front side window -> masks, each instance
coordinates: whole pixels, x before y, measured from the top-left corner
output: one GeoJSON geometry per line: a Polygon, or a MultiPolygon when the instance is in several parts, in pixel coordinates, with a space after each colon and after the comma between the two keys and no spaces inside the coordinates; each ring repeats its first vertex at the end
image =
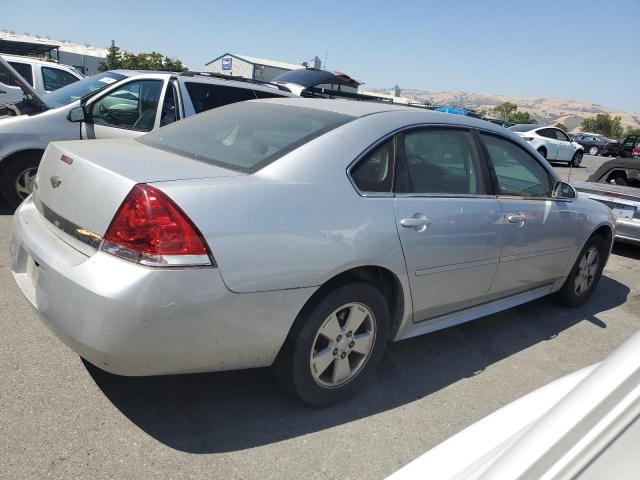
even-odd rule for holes
{"type": "Polygon", "coordinates": [[[191,82],[185,82],[185,85],[196,113],[198,113],[229,104],[239,102],[256,98],[253,90],[228,86],[223,86],[214,84],[191,82]]]}
{"type": "Polygon", "coordinates": [[[433,194],[485,194],[485,188],[479,159],[470,132],[462,130],[425,129],[427,130],[413,131],[405,134],[403,141],[404,162],[398,173],[397,191],[404,193],[433,194]]]}
{"type": "Polygon", "coordinates": [[[394,144],[392,139],[377,148],[351,170],[351,176],[358,189],[363,192],[390,192],[392,188],[394,144]]]}
{"type": "Polygon", "coordinates": [[[60,69],[48,67],[42,67],[41,72],[42,70],[43,81],[45,90],[50,91],[54,91],[65,86],[78,81],[78,78],[68,72],[60,69]]]}
{"type": "Polygon", "coordinates": [[[499,194],[503,195],[529,197],[550,197],[553,183],[551,177],[543,166],[530,154],[521,147],[507,140],[491,135],[480,133],[481,137],[485,145],[497,178],[499,194]]]}
{"type": "Polygon", "coordinates": [[[141,80],[131,82],[111,92],[94,103],[91,109],[91,118],[95,124],[141,131],[151,131],[154,125],[163,83],[161,80],[141,80]]]}
{"type": "Polygon", "coordinates": [[[555,129],[553,130],[555,134],[557,139],[561,141],[569,141],[568,137],[562,131],[558,129],[555,129]]]}
{"type": "Polygon", "coordinates": [[[254,172],[318,137],[354,119],[352,116],[309,108],[266,103],[242,102],[214,109],[174,123],[138,139],[141,142],[152,147],[186,156],[195,160],[247,173],[254,172]]]}

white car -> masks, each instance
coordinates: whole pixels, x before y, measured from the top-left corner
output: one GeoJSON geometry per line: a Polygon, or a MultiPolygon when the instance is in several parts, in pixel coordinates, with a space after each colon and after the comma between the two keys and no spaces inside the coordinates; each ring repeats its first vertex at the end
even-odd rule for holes
{"type": "Polygon", "coordinates": [[[546,126],[526,124],[519,124],[508,128],[520,136],[527,141],[546,159],[551,162],[566,162],[571,166],[578,167],[582,160],[584,149],[579,143],[571,141],[567,133],[558,128],[546,126]]]}
{"type": "Polygon", "coordinates": [[[540,479],[554,480],[565,479],[594,480],[606,478],[622,480],[639,478],[640,460],[638,449],[640,442],[640,333],[637,333],[603,362],[580,370],[553,382],[511,403],[448,439],[390,476],[388,480],[409,480],[426,478],[433,480],[489,479],[493,480],[540,479]]]}
{"type": "MultiPolygon", "coordinates": [[[[2,55],[5,61],[15,69],[29,84],[38,95],[42,95],[56,90],[84,78],[84,76],[73,67],[39,59],[30,57],[7,55],[2,55]]],[[[13,78],[0,69],[0,104],[17,102],[23,99],[23,91],[13,78]]]]}

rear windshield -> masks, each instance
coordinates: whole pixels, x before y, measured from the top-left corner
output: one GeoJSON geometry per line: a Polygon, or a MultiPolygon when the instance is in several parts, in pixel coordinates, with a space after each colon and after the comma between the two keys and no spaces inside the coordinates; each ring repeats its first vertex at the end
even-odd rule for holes
{"type": "Polygon", "coordinates": [[[175,153],[204,162],[248,173],[252,173],[319,136],[355,118],[347,115],[308,108],[258,102],[244,102],[229,105],[211,110],[175,123],[139,138],[138,141],[155,148],[175,153]]]}

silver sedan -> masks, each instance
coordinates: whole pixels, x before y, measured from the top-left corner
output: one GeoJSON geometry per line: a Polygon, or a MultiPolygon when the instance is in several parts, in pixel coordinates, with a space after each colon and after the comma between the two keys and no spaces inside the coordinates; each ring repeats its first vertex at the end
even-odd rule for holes
{"type": "Polygon", "coordinates": [[[577,195],[527,143],[505,129],[477,119],[375,103],[301,99],[242,102],[198,115],[134,140],[50,143],[40,167],[34,193],[16,211],[11,251],[13,277],[47,326],[79,355],[106,371],[124,375],[156,375],[272,366],[283,384],[308,404],[319,406],[334,403],[360,389],[380,361],[386,344],[472,320],[550,294],[570,307],[584,303],[595,289],[610,251],[614,230],[613,214],[605,205],[577,195]]]}

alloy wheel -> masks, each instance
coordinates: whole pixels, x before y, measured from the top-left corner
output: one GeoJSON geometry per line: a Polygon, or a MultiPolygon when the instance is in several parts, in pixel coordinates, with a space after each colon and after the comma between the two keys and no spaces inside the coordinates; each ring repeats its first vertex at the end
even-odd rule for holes
{"type": "Polygon", "coordinates": [[[598,153],[598,148],[596,146],[592,146],[589,150],[589,154],[593,156],[596,156],[598,153]]]}
{"type": "Polygon", "coordinates": [[[317,384],[326,388],[338,387],[347,383],[357,376],[364,368],[370,356],[375,344],[376,333],[376,322],[372,311],[365,305],[358,303],[350,303],[342,306],[332,312],[321,326],[315,337],[310,354],[310,365],[312,377],[317,384]]]}
{"type": "Polygon", "coordinates": [[[599,263],[599,257],[598,250],[594,247],[590,247],[585,253],[579,262],[574,283],[574,290],[577,295],[581,295],[588,291],[592,284],[596,275],[599,263]]]}
{"type": "Polygon", "coordinates": [[[21,172],[17,177],[15,183],[15,189],[18,196],[20,200],[24,200],[26,198],[32,193],[33,189],[36,179],[37,171],[37,167],[29,167],[21,172]]]}

